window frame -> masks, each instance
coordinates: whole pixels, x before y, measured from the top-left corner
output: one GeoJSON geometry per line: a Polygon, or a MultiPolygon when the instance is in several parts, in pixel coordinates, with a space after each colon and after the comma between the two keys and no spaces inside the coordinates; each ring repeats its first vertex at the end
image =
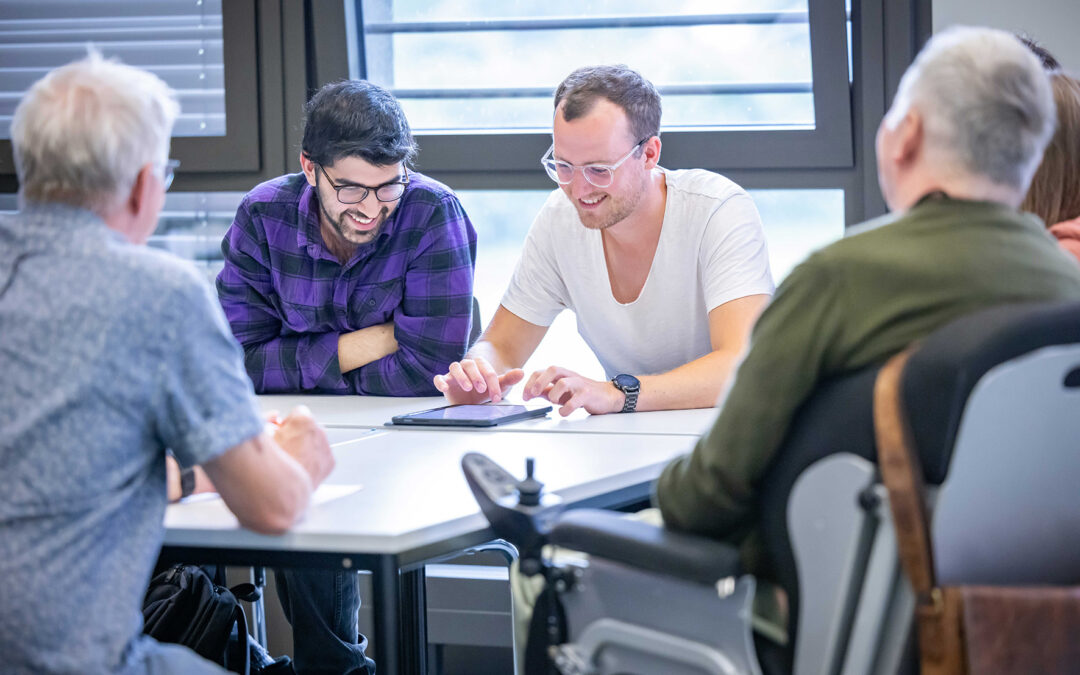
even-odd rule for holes
{"type": "MultiPolygon", "coordinates": [[[[854,166],[852,139],[852,111],[848,81],[846,15],[845,0],[807,0],[814,99],[815,129],[751,129],[732,127],[703,130],[663,130],[662,135],[664,165],[707,167],[723,166],[743,169],[824,167],[847,168],[854,166]],[[739,158],[735,165],[722,158],[739,158]]],[[[539,157],[550,144],[550,132],[475,132],[470,130],[459,133],[416,133],[416,140],[423,151],[419,161],[422,170],[433,174],[468,172],[531,172],[536,170],[539,157]]],[[[355,31],[356,43],[348,45],[360,54],[350,56],[356,78],[366,76],[364,53],[366,35],[358,26],[355,31]]],[[[347,13],[363,24],[363,12],[360,0],[353,0],[347,13]]]]}

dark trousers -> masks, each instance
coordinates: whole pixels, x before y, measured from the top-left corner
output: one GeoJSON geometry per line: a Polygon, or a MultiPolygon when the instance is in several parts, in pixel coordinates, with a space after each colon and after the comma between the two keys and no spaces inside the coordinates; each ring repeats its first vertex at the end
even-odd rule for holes
{"type": "Polygon", "coordinates": [[[359,581],[357,572],[302,569],[275,569],[277,592],[286,617],[292,627],[294,647],[293,661],[298,675],[334,674],[375,675],[375,663],[364,655],[368,640],[358,632],[358,613],[360,606],[359,581]]]}

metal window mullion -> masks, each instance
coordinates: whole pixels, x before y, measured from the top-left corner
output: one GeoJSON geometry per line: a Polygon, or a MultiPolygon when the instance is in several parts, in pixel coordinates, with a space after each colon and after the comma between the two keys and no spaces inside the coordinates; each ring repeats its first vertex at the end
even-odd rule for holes
{"type": "Polygon", "coordinates": [[[723,25],[762,25],[800,23],[808,23],[809,11],[775,11],[767,12],[678,15],[614,16],[567,18],[519,19],[483,19],[456,21],[418,21],[414,22],[370,21],[365,25],[365,33],[371,34],[459,32],[590,29],[619,28],[646,28],[684,26],[723,25]]]}
{"type": "MultiPolygon", "coordinates": [[[[669,85],[656,87],[662,96],[772,94],[813,93],[813,84],[810,80],[797,82],[751,82],[703,83],[688,85],[669,85]]],[[[484,99],[507,98],[549,98],[554,90],[549,87],[492,87],[488,88],[394,88],[390,90],[398,99],[484,99]]]]}

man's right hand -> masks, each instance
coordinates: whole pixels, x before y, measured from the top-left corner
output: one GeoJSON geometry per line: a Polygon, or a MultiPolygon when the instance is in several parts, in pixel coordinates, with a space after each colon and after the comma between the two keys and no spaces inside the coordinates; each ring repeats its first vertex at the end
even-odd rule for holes
{"type": "Polygon", "coordinates": [[[274,440],[307,471],[311,479],[313,487],[318,485],[327,477],[334,467],[335,463],[325,431],[313,418],[309,409],[305,406],[298,406],[285,419],[278,423],[274,433],[274,440]]]}
{"type": "Polygon", "coordinates": [[[483,403],[489,400],[493,403],[498,403],[512,386],[523,379],[524,371],[519,368],[513,368],[501,374],[497,374],[491,364],[482,357],[474,357],[451,363],[447,374],[433,377],[434,386],[443,393],[450,405],[483,403]]]}

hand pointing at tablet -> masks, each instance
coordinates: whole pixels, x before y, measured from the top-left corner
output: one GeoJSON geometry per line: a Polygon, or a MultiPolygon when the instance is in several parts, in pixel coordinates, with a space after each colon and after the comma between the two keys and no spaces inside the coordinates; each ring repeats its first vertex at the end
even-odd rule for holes
{"type": "Polygon", "coordinates": [[[518,367],[510,369],[500,375],[488,361],[482,357],[471,357],[451,364],[447,374],[434,376],[434,386],[446,396],[447,401],[452,404],[481,403],[489,400],[494,403],[498,403],[512,386],[523,379],[524,371],[518,367]]]}
{"type": "Polygon", "coordinates": [[[547,326],[540,326],[527,322],[500,306],[487,328],[463,359],[450,364],[445,374],[435,375],[433,381],[436,388],[443,393],[450,404],[467,404],[482,403],[489,400],[496,403],[502,400],[509,389],[523,379],[525,373],[521,368],[540,342],[547,330],[547,326]]]}

